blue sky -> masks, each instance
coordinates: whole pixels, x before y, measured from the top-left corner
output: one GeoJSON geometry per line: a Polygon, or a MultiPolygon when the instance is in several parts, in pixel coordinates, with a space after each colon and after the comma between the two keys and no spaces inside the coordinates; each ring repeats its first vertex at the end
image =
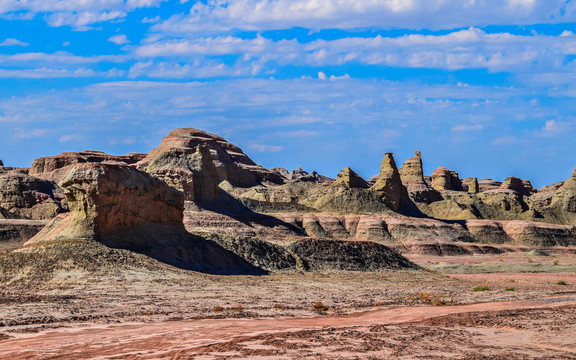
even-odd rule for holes
{"type": "Polygon", "coordinates": [[[399,164],[421,149],[427,174],[441,165],[459,172],[462,177],[472,176],[502,180],[511,175],[530,179],[538,187],[568,178],[576,164],[576,0],[241,0],[231,1],[107,0],[0,0],[0,158],[9,166],[29,166],[34,158],[90,148],[111,153],[148,152],[173,128],[194,127],[218,134],[238,145],[257,162],[267,167],[302,168],[335,177],[340,169],[349,166],[367,178],[377,173],[384,152],[393,152],[399,164]]]}

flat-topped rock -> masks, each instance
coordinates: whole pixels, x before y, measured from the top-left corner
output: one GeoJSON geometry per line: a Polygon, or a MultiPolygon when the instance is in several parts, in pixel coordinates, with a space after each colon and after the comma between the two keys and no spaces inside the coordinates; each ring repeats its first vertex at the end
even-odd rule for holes
{"type": "Polygon", "coordinates": [[[58,182],[64,178],[66,174],[74,165],[82,163],[97,163],[107,161],[123,162],[129,164],[133,164],[145,158],[146,154],[138,153],[129,153],[125,155],[113,155],[98,151],[87,150],[79,152],[64,152],[54,156],[44,157],[34,160],[29,172],[33,176],[58,182]]]}

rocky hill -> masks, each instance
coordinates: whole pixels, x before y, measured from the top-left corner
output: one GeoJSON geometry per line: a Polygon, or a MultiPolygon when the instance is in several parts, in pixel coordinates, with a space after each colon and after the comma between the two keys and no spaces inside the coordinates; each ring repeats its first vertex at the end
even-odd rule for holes
{"type": "Polygon", "coordinates": [[[19,224],[0,224],[0,241],[7,250],[26,243],[17,253],[31,253],[37,249],[64,243],[89,243],[136,252],[177,267],[219,273],[282,271],[372,270],[414,266],[391,249],[408,253],[457,254],[492,253],[537,247],[576,246],[576,168],[571,179],[536,190],[528,180],[511,176],[503,181],[473,178],[461,179],[456,171],[440,167],[429,176],[424,175],[422,154],[418,152],[399,169],[392,153],[384,154],[379,175],[367,181],[348,167],[342,170],[335,180],[300,168],[291,172],[281,168],[266,169],[256,164],[237,146],[216,135],[189,128],[173,130],[148,154],[110,155],[94,151],[67,153],[35,160],[30,170],[0,167],[0,216],[6,222],[24,220],[19,224]],[[39,224],[24,221],[54,219],[30,241],[30,236],[38,231],[39,224]]]}

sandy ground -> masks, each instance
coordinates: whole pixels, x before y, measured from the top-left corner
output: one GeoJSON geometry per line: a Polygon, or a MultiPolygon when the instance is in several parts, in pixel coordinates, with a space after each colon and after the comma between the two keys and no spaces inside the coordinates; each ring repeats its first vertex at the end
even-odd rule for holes
{"type": "Polygon", "coordinates": [[[576,315],[576,295],[528,301],[493,302],[439,307],[401,307],[363,312],[347,315],[303,318],[202,320],[131,324],[112,326],[93,326],[83,329],[72,329],[16,336],[0,342],[4,357],[14,359],[70,359],[103,357],[148,359],[167,358],[211,359],[266,358],[349,358],[395,356],[403,358],[418,358],[419,348],[429,356],[477,356],[493,353],[503,356],[502,349],[512,358],[551,356],[555,358],[576,358],[576,324],[559,324],[555,319],[576,315]],[[552,331],[551,321],[556,322],[555,336],[541,334],[543,330],[552,331]],[[431,348],[435,336],[445,344],[431,348]],[[527,321],[521,315],[529,319],[531,327],[526,329],[527,321]],[[478,318],[489,318],[488,325],[478,318]],[[408,344],[411,349],[408,353],[404,350],[408,344]],[[485,340],[491,345],[485,347],[485,340]]]}
{"type": "MultiPolygon", "coordinates": [[[[93,277],[87,273],[62,272],[46,283],[25,284],[21,282],[0,286],[0,359],[74,359],[97,358],[126,359],[439,359],[576,359],[576,272],[514,272],[480,273],[472,271],[447,276],[431,271],[402,271],[375,273],[281,274],[266,276],[216,276],[183,271],[160,273],[137,272],[93,277]]],[[[500,262],[498,257],[443,257],[444,262],[468,268],[470,260],[486,269],[500,262]]],[[[572,255],[561,257],[534,257],[531,263],[558,269],[562,261],[568,266],[572,255]]],[[[436,266],[437,258],[423,257],[417,261],[423,266],[436,266]]]]}

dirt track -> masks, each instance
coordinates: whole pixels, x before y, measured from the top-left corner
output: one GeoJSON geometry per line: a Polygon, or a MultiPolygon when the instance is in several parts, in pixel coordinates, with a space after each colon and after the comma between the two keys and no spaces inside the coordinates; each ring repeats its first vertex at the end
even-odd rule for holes
{"type": "MultiPolygon", "coordinates": [[[[468,335],[462,333],[463,329],[478,325],[469,321],[471,317],[489,313],[492,320],[506,315],[506,311],[532,311],[537,308],[536,314],[559,311],[574,311],[576,307],[576,295],[528,301],[509,301],[438,307],[428,306],[400,307],[336,316],[321,316],[310,318],[214,319],[152,323],[138,323],[113,326],[94,326],[83,328],[76,327],[34,334],[19,334],[15,337],[0,341],[2,358],[16,359],[47,358],[61,359],[98,358],[186,358],[205,359],[242,358],[264,356],[268,359],[281,359],[311,357],[328,358],[355,358],[359,353],[355,343],[373,344],[384,339],[364,336],[358,340],[349,332],[357,330],[364,334],[386,333],[396,331],[396,339],[389,334],[384,338],[397,340],[366,347],[365,355],[410,358],[410,354],[398,353],[404,336],[408,336],[402,325],[411,324],[410,331],[416,331],[418,339],[413,345],[414,351],[418,350],[420,341],[426,341],[427,334],[434,338],[440,336],[436,343],[450,341],[443,346],[446,351],[456,344],[459,349],[475,349],[474,336],[492,337],[495,343],[507,349],[527,345],[527,337],[538,335],[536,326],[532,331],[500,335],[489,326],[468,335]],[[344,342],[336,342],[341,346],[334,351],[334,341],[328,339],[322,347],[313,341],[327,335],[327,330],[331,338],[345,332],[344,342]],[[447,326],[463,319],[467,319],[467,323],[460,324],[461,328],[446,330],[447,326]],[[433,320],[457,315],[457,319],[444,323],[439,319],[435,325],[433,320]],[[436,334],[441,331],[459,332],[455,334],[436,334]]],[[[556,358],[576,358],[576,339],[572,338],[568,344],[550,344],[551,340],[539,348],[529,345],[539,355],[543,348],[556,358]]],[[[563,328],[569,338],[573,329],[563,328]]],[[[439,352],[439,359],[448,353],[439,352]]],[[[424,352],[432,358],[436,356],[429,352],[424,352]]],[[[534,315],[531,320],[539,320],[534,315]]]]}

